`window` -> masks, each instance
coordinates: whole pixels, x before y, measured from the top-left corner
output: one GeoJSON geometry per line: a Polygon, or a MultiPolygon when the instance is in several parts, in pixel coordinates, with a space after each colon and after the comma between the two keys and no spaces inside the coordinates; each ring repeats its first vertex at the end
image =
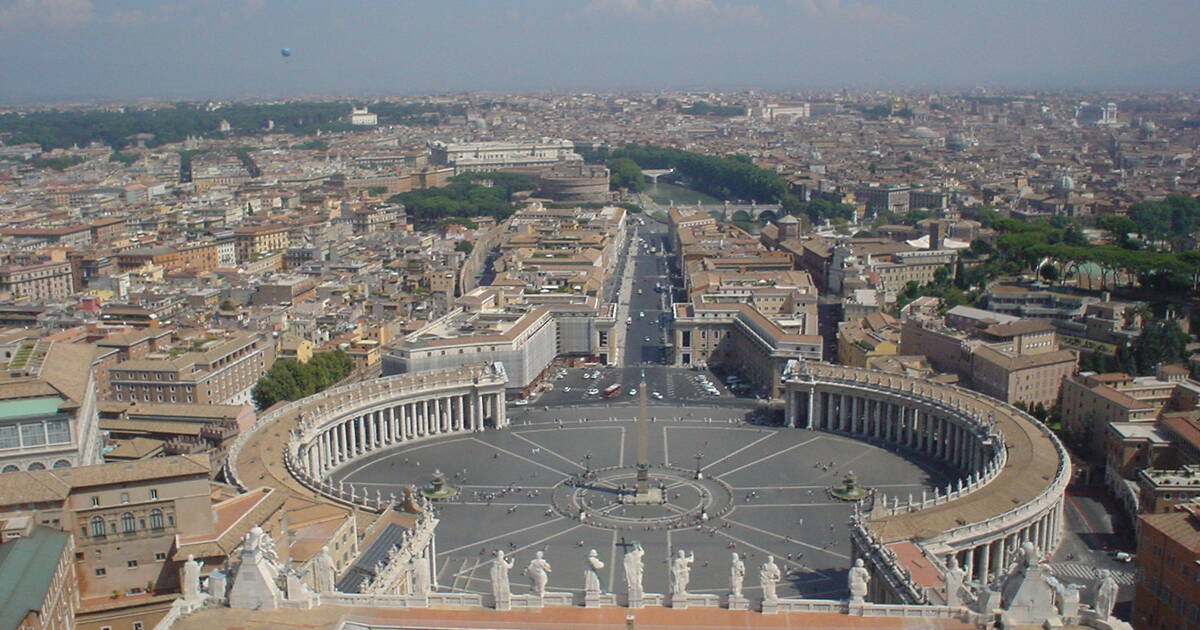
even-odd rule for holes
{"type": "Polygon", "coordinates": [[[136,560],[128,560],[127,563],[127,568],[137,568],[138,566],[138,561],[136,560]]]}
{"type": "Polygon", "coordinates": [[[143,630],[143,622],[139,621],[136,621],[132,623],[132,630],[143,630]]]}
{"type": "Polygon", "coordinates": [[[106,569],[104,568],[96,568],[94,572],[97,577],[102,577],[106,575],[106,569]]]}
{"type": "Polygon", "coordinates": [[[89,499],[91,499],[91,505],[92,507],[96,507],[100,505],[100,500],[99,496],[93,496],[89,499]]]}
{"type": "Polygon", "coordinates": [[[165,561],[166,559],[166,554],[163,552],[156,552],[155,555],[155,560],[158,561],[165,561]]]}
{"type": "Polygon", "coordinates": [[[149,489],[149,498],[152,499],[158,499],[158,493],[157,489],[151,488],[153,489],[149,489]]]}
{"type": "Polygon", "coordinates": [[[120,503],[125,504],[129,503],[129,494],[126,492],[122,492],[120,495],[120,503]]]}
{"type": "Polygon", "coordinates": [[[94,516],[90,519],[90,523],[92,536],[100,537],[105,535],[105,531],[104,522],[102,518],[98,516],[94,516]]]}
{"type": "Polygon", "coordinates": [[[150,511],[149,519],[150,523],[150,528],[155,530],[163,528],[163,512],[159,509],[154,509],[150,511]]]}
{"type": "Polygon", "coordinates": [[[46,422],[47,441],[51,444],[67,443],[71,440],[69,424],[67,420],[63,419],[57,419],[46,422]]]}
{"type": "Polygon", "coordinates": [[[122,514],[121,521],[122,531],[125,533],[130,533],[135,531],[135,520],[132,514],[128,512],[122,514]]]}

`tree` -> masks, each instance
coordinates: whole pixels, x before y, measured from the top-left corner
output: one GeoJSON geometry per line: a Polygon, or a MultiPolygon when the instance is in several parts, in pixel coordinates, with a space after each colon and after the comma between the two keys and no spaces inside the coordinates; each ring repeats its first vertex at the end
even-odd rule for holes
{"type": "Polygon", "coordinates": [[[306,364],[292,359],[278,360],[265,375],[259,379],[252,391],[253,398],[259,409],[265,409],[281,401],[293,401],[318,392],[338,382],[353,370],[353,361],[342,349],[315,353],[306,364]]]}
{"type": "Polygon", "coordinates": [[[645,178],[640,167],[631,159],[624,157],[609,159],[606,164],[610,172],[610,185],[614,188],[627,190],[631,192],[640,192],[645,189],[645,178]]]}
{"type": "Polygon", "coordinates": [[[1129,235],[1138,231],[1138,226],[1133,220],[1126,216],[1114,215],[1103,215],[1096,220],[1097,228],[1106,231],[1109,241],[1121,247],[1128,248],[1130,240],[1129,235]]]}
{"type": "Polygon", "coordinates": [[[455,245],[455,250],[461,252],[468,254],[472,253],[473,247],[472,243],[466,240],[461,240],[455,245]]]}

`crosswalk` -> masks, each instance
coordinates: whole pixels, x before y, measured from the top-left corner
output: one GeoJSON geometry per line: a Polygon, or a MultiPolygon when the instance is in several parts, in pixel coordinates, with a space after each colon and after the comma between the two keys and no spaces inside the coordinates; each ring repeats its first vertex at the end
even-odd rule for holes
{"type": "MultiPolygon", "coordinates": [[[[1095,579],[1095,567],[1086,564],[1078,563],[1051,563],[1049,567],[1052,573],[1059,577],[1090,581],[1095,579]]],[[[1117,570],[1113,572],[1113,577],[1119,585],[1133,585],[1135,582],[1134,572],[1130,571],[1123,571],[1117,570]]]]}

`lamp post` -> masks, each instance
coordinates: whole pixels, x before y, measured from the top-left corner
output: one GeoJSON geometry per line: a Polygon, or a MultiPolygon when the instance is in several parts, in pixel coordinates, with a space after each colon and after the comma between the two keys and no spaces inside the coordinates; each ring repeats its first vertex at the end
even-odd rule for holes
{"type": "Polygon", "coordinates": [[[698,451],[694,458],[696,459],[695,479],[699,480],[703,479],[702,468],[701,463],[704,456],[702,452],[698,451]]]}
{"type": "Polygon", "coordinates": [[[590,477],[591,472],[590,469],[590,461],[593,455],[589,452],[584,455],[585,463],[585,477],[590,477]]]}

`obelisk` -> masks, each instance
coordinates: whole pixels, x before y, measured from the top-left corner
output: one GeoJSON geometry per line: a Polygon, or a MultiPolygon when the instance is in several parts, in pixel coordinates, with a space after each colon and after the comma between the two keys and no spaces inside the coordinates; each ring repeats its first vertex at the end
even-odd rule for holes
{"type": "Polygon", "coordinates": [[[636,429],[637,441],[637,458],[635,484],[634,492],[620,497],[621,502],[629,504],[660,504],[665,502],[665,495],[660,487],[651,485],[649,477],[649,443],[648,414],[646,408],[646,388],[645,373],[642,369],[639,396],[639,412],[636,429]]]}
{"type": "Polygon", "coordinates": [[[639,415],[637,423],[637,453],[636,494],[640,497],[648,498],[650,488],[648,472],[649,463],[648,458],[648,436],[647,391],[647,385],[645,379],[645,373],[644,368],[641,372],[641,380],[639,386],[639,415]]]}

